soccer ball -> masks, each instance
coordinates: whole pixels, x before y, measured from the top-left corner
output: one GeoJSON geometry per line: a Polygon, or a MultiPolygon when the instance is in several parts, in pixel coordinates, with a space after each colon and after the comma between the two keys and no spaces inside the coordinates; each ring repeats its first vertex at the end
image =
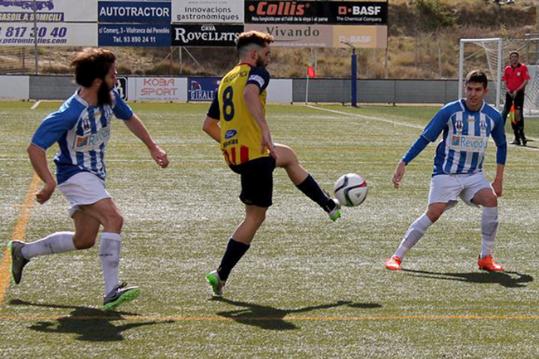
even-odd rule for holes
{"type": "Polygon", "coordinates": [[[368,191],[367,184],[363,177],[357,174],[353,173],[349,173],[340,177],[336,182],[334,188],[335,195],[341,204],[349,207],[358,206],[363,203],[366,198],[368,191]]]}

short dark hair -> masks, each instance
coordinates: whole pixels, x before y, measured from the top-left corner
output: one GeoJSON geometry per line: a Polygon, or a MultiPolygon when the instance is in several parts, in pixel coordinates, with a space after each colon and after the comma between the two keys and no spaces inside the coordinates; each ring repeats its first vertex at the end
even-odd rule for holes
{"type": "Polygon", "coordinates": [[[115,55],[109,50],[98,48],[87,48],[77,53],[76,53],[70,65],[74,68],[76,83],[84,87],[90,87],[95,79],[104,79],[105,77],[116,60],[115,55]]]}
{"type": "Polygon", "coordinates": [[[488,80],[486,75],[483,71],[479,70],[472,70],[466,75],[465,84],[472,83],[480,83],[482,84],[484,89],[486,89],[488,85],[488,80]]]}
{"type": "Polygon", "coordinates": [[[519,55],[518,51],[514,50],[510,52],[509,56],[514,55],[512,54],[516,54],[518,57],[519,55]]]}
{"type": "Polygon", "coordinates": [[[244,32],[239,35],[236,41],[236,47],[238,51],[247,46],[251,44],[255,44],[264,47],[268,45],[274,41],[274,37],[267,33],[258,31],[247,31],[249,32],[244,32]]]}

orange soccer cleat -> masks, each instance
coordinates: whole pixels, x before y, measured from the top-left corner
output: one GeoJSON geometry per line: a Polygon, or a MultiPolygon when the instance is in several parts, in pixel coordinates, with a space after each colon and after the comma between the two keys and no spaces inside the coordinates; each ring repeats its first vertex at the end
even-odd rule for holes
{"type": "Polygon", "coordinates": [[[400,257],[393,255],[395,256],[393,256],[385,261],[384,265],[386,269],[394,271],[402,269],[401,268],[401,264],[402,260],[400,257]]]}
{"type": "Polygon", "coordinates": [[[480,257],[478,259],[478,266],[480,270],[483,270],[491,272],[503,272],[504,268],[500,265],[495,262],[492,256],[488,255],[490,256],[480,257]]]}

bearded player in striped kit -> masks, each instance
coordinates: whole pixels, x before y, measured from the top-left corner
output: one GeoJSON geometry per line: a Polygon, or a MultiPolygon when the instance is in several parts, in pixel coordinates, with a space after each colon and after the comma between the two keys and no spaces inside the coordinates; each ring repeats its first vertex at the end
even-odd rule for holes
{"type": "Polygon", "coordinates": [[[493,250],[498,224],[497,198],[502,195],[504,170],[507,148],[503,119],[498,111],[484,101],[487,91],[488,78],[482,71],[474,70],[467,74],[465,84],[466,98],[446,104],[434,117],[426,127],[419,138],[411,147],[396,167],[393,178],[394,188],[399,188],[405,173],[405,168],[429,143],[435,141],[441,133],[443,139],[437,146],[427,208],[426,212],[410,225],[394,255],[385,262],[385,267],[390,270],[400,270],[403,257],[420,239],[429,227],[440,218],[444,211],[455,205],[459,196],[465,203],[475,206],[482,206],[481,232],[482,240],[481,253],[478,260],[479,269],[497,272],[504,271],[503,267],[493,260],[493,250]],[[497,147],[496,160],[496,174],[492,184],[487,181],[482,169],[489,136],[491,135],[497,147]]]}
{"type": "Polygon", "coordinates": [[[53,233],[39,240],[29,243],[18,241],[9,241],[12,260],[12,278],[17,285],[21,280],[23,268],[31,259],[40,256],[90,248],[94,245],[100,228],[102,226],[99,251],[105,284],[103,310],[112,310],[122,303],[135,299],[139,294],[139,287],[128,287],[118,279],[123,218],[111,197],[105,188],[106,169],[104,159],[106,146],[109,140],[111,122],[113,115],[124,122],[128,129],[146,145],[154,161],[163,168],[168,166],[167,154],[155,143],[139,118],[121,98],[116,90],[112,90],[117,81],[116,58],[112,52],[104,49],[89,48],[77,53],[72,63],[75,71],[75,79],[80,88],[55,112],[46,117],[33,135],[28,151],[33,168],[43,182],[43,187],[36,195],[36,200],[42,204],[49,200],[57,185],[70,204],[69,213],[74,222],[75,232],[66,231],[53,233]],[[54,159],[57,169],[55,181],[47,165],[46,149],[58,142],[59,150],[54,159]]]}

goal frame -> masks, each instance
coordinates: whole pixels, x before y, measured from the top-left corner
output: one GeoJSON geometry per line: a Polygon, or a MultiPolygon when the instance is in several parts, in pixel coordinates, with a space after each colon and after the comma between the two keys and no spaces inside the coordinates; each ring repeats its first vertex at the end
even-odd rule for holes
{"type": "Polygon", "coordinates": [[[497,43],[497,59],[496,70],[497,74],[495,79],[491,79],[495,82],[495,104],[496,108],[500,109],[501,103],[501,87],[502,71],[502,67],[504,63],[503,54],[503,38],[465,38],[459,40],[459,60],[458,83],[458,97],[461,98],[463,97],[464,80],[465,73],[464,75],[464,47],[466,43],[476,44],[479,42],[493,42],[497,43]]]}

